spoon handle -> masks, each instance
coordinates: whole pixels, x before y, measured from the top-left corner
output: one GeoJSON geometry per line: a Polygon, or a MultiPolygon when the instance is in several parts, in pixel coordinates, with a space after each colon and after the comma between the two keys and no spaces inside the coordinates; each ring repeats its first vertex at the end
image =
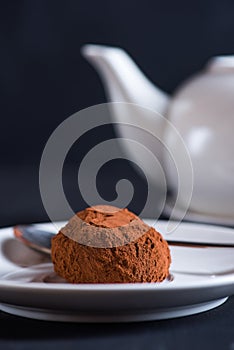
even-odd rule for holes
{"type": "Polygon", "coordinates": [[[172,246],[180,246],[198,248],[208,248],[212,247],[225,248],[234,248],[234,244],[228,244],[216,243],[198,242],[180,241],[169,240],[167,239],[168,244],[172,246]]]}

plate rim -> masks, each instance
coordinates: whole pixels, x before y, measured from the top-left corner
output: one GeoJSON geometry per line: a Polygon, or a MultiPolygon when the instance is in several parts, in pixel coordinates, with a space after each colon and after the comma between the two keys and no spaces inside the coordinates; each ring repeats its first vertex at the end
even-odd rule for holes
{"type": "MultiPolygon", "coordinates": [[[[23,270],[19,267],[6,274],[0,276],[0,290],[3,288],[14,288],[22,290],[38,290],[43,291],[54,290],[52,291],[58,290],[66,292],[83,292],[83,291],[91,293],[98,292],[107,293],[114,292],[119,292],[121,293],[135,291],[135,292],[160,291],[161,294],[164,291],[168,292],[169,290],[174,291],[196,289],[201,290],[207,288],[213,288],[221,285],[224,286],[228,286],[234,284],[234,273],[228,273],[225,275],[220,275],[208,276],[205,278],[198,279],[188,284],[187,283],[178,285],[175,283],[165,284],[161,282],[155,283],[132,283],[92,284],[80,284],[56,283],[28,282],[24,283],[20,282],[5,280],[1,277],[23,270]]],[[[228,232],[233,231],[234,235],[234,230],[228,227],[217,225],[203,223],[183,222],[183,221],[179,224],[187,228],[197,226],[201,228],[219,229],[219,228],[228,232]]],[[[67,221],[58,221],[54,223],[50,222],[33,223],[32,225],[52,225],[56,224],[63,225],[67,221]]],[[[143,220],[147,220],[151,222],[156,222],[160,225],[166,225],[168,221],[166,220],[156,220],[148,218],[144,218],[143,220]]],[[[13,232],[13,227],[10,226],[5,228],[0,228],[0,232],[11,231],[6,234],[13,232]]],[[[174,223],[178,223],[175,219],[174,223]]],[[[175,271],[174,275],[176,275],[175,271]]],[[[1,258],[1,251],[0,256],[1,258]]]]}
{"type": "MultiPolygon", "coordinates": [[[[25,282],[10,280],[5,280],[0,277],[0,310],[1,308],[1,303],[25,307],[32,307],[38,310],[43,306],[46,310],[52,309],[67,310],[74,309],[78,316],[84,308],[88,313],[90,310],[89,306],[90,301],[93,308],[98,308],[97,305],[101,305],[103,313],[114,312],[115,306],[112,308],[113,300],[118,300],[117,307],[123,310],[135,310],[136,314],[145,310],[151,310],[153,307],[161,310],[170,309],[174,307],[184,307],[188,309],[184,315],[194,314],[190,310],[193,305],[201,303],[208,303],[220,299],[224,299],[229,296],[234,294],[234,273],[225,275],[212,277],[208,276],[202,277],[191,281],[181,279],[177,285],[172,283],[128,283],[122,284],[118,283],[108,284],[79,284],[59,283],[25,282]],[[145,298],[144,307],[137,308],[135,303],[141,303],[143,298],[145,298]],[[73,306],[73,298],[79,300],[73,306]]],[[[0,229],[0,249],[4,240],[14,237],[12,227],[0,229]],[[5,235],[1,235],[1,231],[5,231],[5,235]]],[[[52,273],[53,269],[52,262],[29,266],[30,269],[39,265],[43,265],[46,270],[48,264],[52,273]]],[[[18,271],[22,271],[22,267],[17,267],[7,274],[15,273],[18,271]]],[[[182,223],[188,228],[197,223],[182,223]]],[[[161,319],[161,316],[152,315],[152,319],[161,319]]],[[[166,225],[166,220],[157,221],[166,225]]],[[[43,223],[37,223],[47,225],[52,223],[47,222],[43,223]]],[[[96,322],[91,317],[90,321],[96,322]]],[[[215,226],[210,225],[212,229],[215,226]]],[[[76,322],[82,322],[82,316],[80,321],[76,322]]],[[[39,269],[37,273],[41,273],[39,269]]]]}

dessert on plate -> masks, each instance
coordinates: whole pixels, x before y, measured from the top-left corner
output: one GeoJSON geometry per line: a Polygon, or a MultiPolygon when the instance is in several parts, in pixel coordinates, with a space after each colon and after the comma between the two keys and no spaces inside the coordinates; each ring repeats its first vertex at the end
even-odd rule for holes
{"type": "Polygon", "coordinates": [[[171,260],[170,251],[168,245],[159,232],[144,223],[138,216],[126,209],[120,209],[115,207],[99,205],[91,207],[79,212],[69,220],[68,224],[55,235],[52,240],[51,254],[55,272],[69,282],[74,283],[125,283],[148,282],[161,282],[168,276],[171,260]]]}

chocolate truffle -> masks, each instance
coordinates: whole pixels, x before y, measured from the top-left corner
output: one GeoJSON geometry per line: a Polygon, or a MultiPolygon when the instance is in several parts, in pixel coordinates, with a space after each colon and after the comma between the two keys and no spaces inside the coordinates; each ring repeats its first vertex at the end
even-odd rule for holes
{"type": "Polygon", "coordinates": [[[55,272],[69,282],[74,283],[125,283],[148,282],[161,282],[168,276],[171,259],[168,245],[161,235],[153,228],[145,224],[141,219],[131,212],[126,209],[121,209],[109,206],[93,206],[77,213],[59,233],[53,237],[51,253],[55,272]]]}

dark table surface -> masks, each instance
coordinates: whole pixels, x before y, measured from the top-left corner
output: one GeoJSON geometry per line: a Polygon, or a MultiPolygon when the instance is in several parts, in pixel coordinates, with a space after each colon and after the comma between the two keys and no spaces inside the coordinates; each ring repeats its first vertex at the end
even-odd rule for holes
{"type": "Polygon", "coordinates": [[[103,324],[89,324],[49,322],[32,320],[0,313],[0,349],[4,350],[11,349],[27,350],[38,349],[48,349],[52,350],[69,349],[119,349],[123,350],[136,349],[158,349],[162,350],[175,349],[185,350],[200,349],[207,349],[234,350],[234,297],[230,297],[221,307],[199,314],[191,316],[167,320],[135,323],[103,324]]]}
{"type": "MultiPolygon", "coordinates": [[[[104,349],[144,349],[148,350],[153,349],[165,350],[170,349],[221,349],[234,350],[234,297],[230,297],[224,304],[210,311],[191,316],[167,320],[135,323],[103,324],[88,324],[51,322],[32,320],[13,316],[0,312],[0,350],[15,349],[23,350],[32,349],[104,349]]],[[[1,195],[0,226],[5,226],[20,223],[46,220],[46,216],[40,199],[38,185],[38,167],[21,166],[17,168],[2,167],[0,189],[1,195]]]]}

